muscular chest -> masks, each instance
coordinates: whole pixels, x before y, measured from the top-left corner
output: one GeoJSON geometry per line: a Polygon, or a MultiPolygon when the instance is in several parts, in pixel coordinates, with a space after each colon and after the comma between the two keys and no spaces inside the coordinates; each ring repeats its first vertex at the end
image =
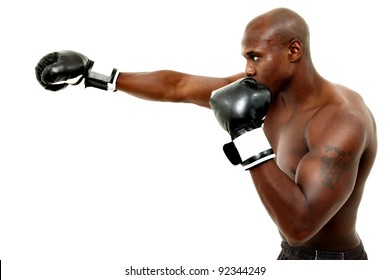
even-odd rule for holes
{"type": "Polygon", "coordinates": [[[264,126],[264,130],[276,155],[276,161],[280,169],[284,171],[291,179],[295,180],[296,171],[300,161],[308,151],[306,130],[309,123],[311,114],[300,114],[298,115],[293,115],[286,117],[275,117],[267,119],[264,126]]]}

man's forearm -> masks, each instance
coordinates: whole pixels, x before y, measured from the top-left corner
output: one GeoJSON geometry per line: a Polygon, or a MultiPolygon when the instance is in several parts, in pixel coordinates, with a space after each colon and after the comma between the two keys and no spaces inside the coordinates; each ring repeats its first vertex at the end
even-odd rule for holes
{"type": "Polygon", "coordinates": [[[148,72],[139,72],[135,73],[129,72],[124,72],[119,74],[116,85],[116,89],[127,93],[136,97],[148,100],[159,101],[180,102],[183,100],[179,100],[179,86],[182,82],[183,78],[186,74],[167,70],[160,70],[162,71],[148,72]]]}
{"type": "Polygon", "coordinates": [[[179,102],[191,103],[209,108],[209,99],[212,91],[242,77],[242,74],[238,74],[225,78],[218,78],[202,76],[191,75],[179,72],[168,70],[159,70],[161,71],[147,72],[124,72],[119,74],[116,84],[116,89],[122,91],[139,98],[156,101],[179,102]]]}

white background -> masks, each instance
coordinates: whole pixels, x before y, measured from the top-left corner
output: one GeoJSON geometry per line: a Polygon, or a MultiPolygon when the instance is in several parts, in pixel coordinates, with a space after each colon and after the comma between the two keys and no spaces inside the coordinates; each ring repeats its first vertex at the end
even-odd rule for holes
{"type": "MultiPolygon", "coordinates": [[[[389,69],[389,16],[385,1],[198,1],[160,0],[138,1],[64,1],[3,1],[0,5],[1,50],[0,133],[0,255],[3,279],[166,279],[162,277],[130,277],[125,275],[125,268],[147,266],[155,268],[176,267],[217,269],[221,266],[267,266],[266,276],[238,277],[234,279],[279,279],[284,276],[294,279],[327,279],[334,276],[369,277],[377,273],[388,275],[384,260],[388,258],[388,167],[385,161],[389,154],[385,123],[388,119],[389,69]],[[357,228],[369,255],[369,262],[293,262],[283,263],[275,261],[280,250],[277,230],[261,204],[248,173],[229,164],[220,147],[229,140],[228,135],[220,128],[211,111],[194,105],[147,102],[119,92],[109,93],[95,89],[72,87],[56,93],[45,91],[35,79],[34,66],[45,53],[66,49],[82,52],[97,63],[131,72],[170,69],[201,75],[224,76],[243,71],[245,65],[240,53],[240,42],[245,26],[253,17],[279,6],[291,8],[301,14],[307,21],[311,29],[312,55],[318,71],[329,80],[346,85],[361,93],[377,119],[379,142],[378,156],[362,201],[357,228]]],[[[187,277],[191,279],[225,279],[217,273],[208,277],[187,277]]]]}

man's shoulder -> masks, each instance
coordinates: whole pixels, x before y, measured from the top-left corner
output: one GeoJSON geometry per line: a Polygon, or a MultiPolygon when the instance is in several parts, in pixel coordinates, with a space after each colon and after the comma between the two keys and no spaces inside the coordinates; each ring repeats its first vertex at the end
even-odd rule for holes
{"type": "Polygon", "coordinates": [[[364,117],[367,113],[368,109],[361,95],[355,91],[349,88],[342,85],[335,84],[328,88],[326,95],[327,97],[325,102],[319,108],[318,112],[321,117],[324,117],[324,115],[328,115],[333,118],[339,118],[364,117]]]}
{"type": "Polygon", "coordinates": [[[339,136],[344,135],[348,135],[350,137],[364,138],[368,135],[374,135],[373,130],[375,126],[375,120],[360,94],[344,86],[335,85],[328,93],[328,97],[324,103],[319,107],[308,123],[306,130],[308,139],[312,136],[318,137],[326,139],[329,134],[333,139],[335,134],[339,136]]]}

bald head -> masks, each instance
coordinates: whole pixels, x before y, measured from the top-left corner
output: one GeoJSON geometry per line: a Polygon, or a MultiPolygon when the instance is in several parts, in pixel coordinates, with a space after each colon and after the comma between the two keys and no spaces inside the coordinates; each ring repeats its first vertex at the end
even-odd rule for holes
{"type": "Polygon", "coordinates": [[[310,53],[310,46],[309,41],[310,37],[308,25],[302,17],[295,12],[286,8],[278,8],[258,16],[249,22],[245,30],[245,39],[251,38],[260,42],[274,45],[279,44],[285,45],[294,40],[299,40],[302,44],[307,55],[310,53]]]}
{"type": "Polygon", "coordinates": [[[309,41],[309,29],[304,19],[295,12],[285,8],[279,8],[270,11],[255,18],[249,22],[246,28],[242,42],[242,54],[246,60],[245,76],[256,78],[258,83],[266,85],[275,93],[283,92],[295,81],[300,80],[303,75],[316,75],[316,71],[311,59],[309,41]]]}

